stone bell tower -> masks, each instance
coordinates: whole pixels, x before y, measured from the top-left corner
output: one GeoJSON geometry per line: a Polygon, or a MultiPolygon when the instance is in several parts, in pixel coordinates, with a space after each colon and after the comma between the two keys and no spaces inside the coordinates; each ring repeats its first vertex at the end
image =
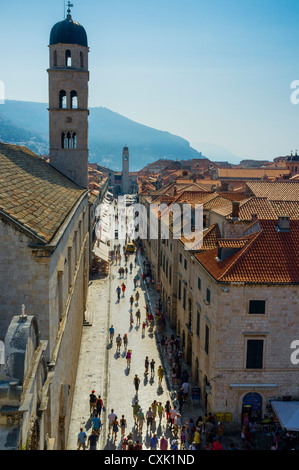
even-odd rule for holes
{"type": "Polygon", "coordinates": [[[123,149],[122,158],[122,194],[128,194],[130,191],[130,184],[129,165],[129,151],[128,147],[124,147],[123,149]]]}
{"type": "Polygon", "coordinates": [[[50,164],[81,187],[88,188],[88,118],[89,114],[88,105],[88,84],[89,80],[88,61],[89,48],[85,29],[71,17],[70,3],[66,19],[57,23],[51,30],[49,47],[50,53],[50,66],[48,70],[49,82],[49,135],[50,147],[49,152],[50,164]]]}

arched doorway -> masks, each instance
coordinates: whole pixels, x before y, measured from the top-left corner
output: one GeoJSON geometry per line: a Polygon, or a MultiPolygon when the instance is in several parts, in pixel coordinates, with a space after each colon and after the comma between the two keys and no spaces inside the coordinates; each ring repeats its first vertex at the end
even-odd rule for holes
{"type": "Polygon", "coordinates": [[[242,403],[242,424],[246,424],[252,420],[258,423],[262,420],[262,398],[260,394],[255,392],[251,392],[246,394],[243,398],[242,403]]]}

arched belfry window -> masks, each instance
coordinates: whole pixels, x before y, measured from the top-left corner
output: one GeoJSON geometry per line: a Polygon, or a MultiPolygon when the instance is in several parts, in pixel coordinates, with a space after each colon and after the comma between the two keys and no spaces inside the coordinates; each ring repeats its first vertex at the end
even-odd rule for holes
{"type": "Polygon", "coordinates": [[[65,63],[66,67],[71,67],[72,65],[71,51],[70,50],[66,50],[65,57],[65,63]]]}
{"type": "Polygon", "coordinates": [[[59,93],[59,108],[61,109],[65,109],[67,106],[67,97],[66,92],[65,90],[61,90],[59,93]]]}
{"type": "Polygon", "coordinates": [[[77,136],[76,132],[68,131],[66,131],[61,134],[61,148],[64,149],[69,149],[67,150],[76,149],[77,147],[77,136]]]}
{"type": "Polygon", "coordinates": [[[71,101],[70,99],[71,105],[71,109],[77,109],[78,107],[78,99],[77,92],[74,90],[72,90],[70,95],[71,101]]]}
{"type": "Polygon", "coordinates": [[[80,64],[81,68],[84,68],[84,55],[82,51],[80,53],[80,64]]]}
{"type": "Polygon", "coordinates": [[[57,67],[57,51],[55,50],[53,54],[53,66],[56,67],[57,67]]]}

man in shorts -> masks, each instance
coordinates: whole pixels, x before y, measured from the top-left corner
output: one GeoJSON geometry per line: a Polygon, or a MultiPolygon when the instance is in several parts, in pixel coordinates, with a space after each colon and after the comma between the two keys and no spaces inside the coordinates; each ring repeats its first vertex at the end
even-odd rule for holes
{"type": "Polygon", "coordinates": [[[86,448],[86,442],[87,436],[83,429],[84,428],[80,428],[80,431],[78,435],[78,440],[77,442],[78,446],[77,450],[81,450],[80,449],[82,446],[84,451],[86,448]]]}
{"type": "Polygon", "coordinates": [[[159,383],[161,385],[164,375],[164,370],[161,365],[160,365],[158,369],[158,373],[159,383]]]}
{"type": "Polygon", "coordinates": [[[114,409],[111,409],[111,413],[108,415],[108,419],[109,429],[108,436],[110,436],[110,432],[112,428],[113,424],[114,421],[117,416],[116,415],[114,412],[114,409]]]}

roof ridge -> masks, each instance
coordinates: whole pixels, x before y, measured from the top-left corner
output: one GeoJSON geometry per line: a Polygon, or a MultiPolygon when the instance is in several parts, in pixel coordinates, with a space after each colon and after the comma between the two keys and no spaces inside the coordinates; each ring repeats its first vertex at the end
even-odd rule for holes
{"type": "MultiPolygon", "coordinates": [[[[224,281],[224,278],[228,273],[231,269],[233,269],[240,260],[241,256],[243,256],[250,248],[256,239],[260,236],[263,231],[262,227],[261,230],[260,230],[254,234],[252,234],[252,240],[247,244],[242,248],[240,250],[234,261],[232,262],[222,274],[219,279],[220,280],[224,281]]],[[[248,238],[248,237],[249,236],[245,237],[248,238]]]]}

